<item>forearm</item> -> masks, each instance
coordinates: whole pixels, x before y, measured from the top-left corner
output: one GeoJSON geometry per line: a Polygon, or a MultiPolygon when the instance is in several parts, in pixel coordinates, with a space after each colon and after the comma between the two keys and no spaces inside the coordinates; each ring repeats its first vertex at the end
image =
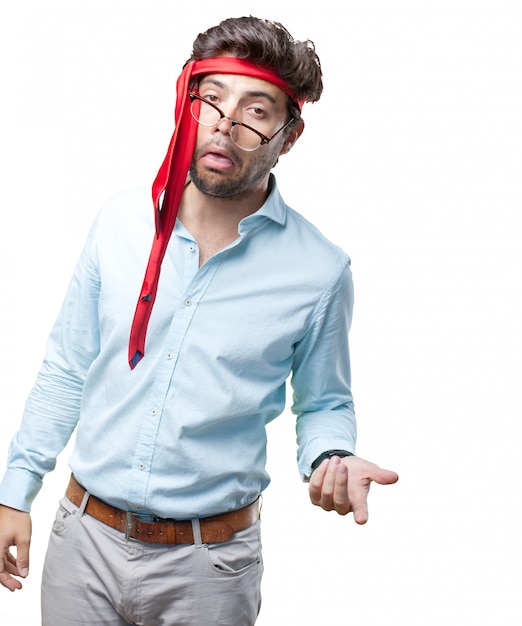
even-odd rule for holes
{"type": "Polygon", "coordinates": [[[44,475],[54,469],[57,457],[67,443],[78,421],[83,380],[72,372],[63,371],[55,366],[54,371],[46,361],[28,398],[20,428],[13,438],[9,450],[7,471],[0,485],[0,503],[22,511],[28,511],[41,486],[44,475]]]}
{"type": "Polygon", "coordinates": [[[298,446],[298,463],[301,476],[306,479],[311,474],[311,465],[320,454],[331,449],[342,449],[355,454],[356,425],[351,388],[350,358],[348,337],[353,307],[353,287],[348,264],[318,305],[316,316],[306,335],[296,347],[292,381],[294,392],[293,410],[297,417],[296,428],[298,446]]]}

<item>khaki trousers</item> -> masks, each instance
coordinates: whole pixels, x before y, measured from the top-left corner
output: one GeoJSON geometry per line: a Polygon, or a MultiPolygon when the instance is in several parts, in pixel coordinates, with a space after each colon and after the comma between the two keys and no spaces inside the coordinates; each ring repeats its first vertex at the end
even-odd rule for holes
{"type": "MultiPolygon", "coordinates": [[[[260,589],[263,566],[261,555],[260,522],[238,533],[229,541],[224,543],[165,546],[138,542],[83,513],[86,502],[78,509],[66,498],[62,498],[54,523],[45,560],[42,583],[42,626],[124,626],[128,624],[143,626],[253,626],[258,616],[261,600],[260,589]]],[[[199,536],[197,519],[193,524],[195,537],[199,536]]]]}

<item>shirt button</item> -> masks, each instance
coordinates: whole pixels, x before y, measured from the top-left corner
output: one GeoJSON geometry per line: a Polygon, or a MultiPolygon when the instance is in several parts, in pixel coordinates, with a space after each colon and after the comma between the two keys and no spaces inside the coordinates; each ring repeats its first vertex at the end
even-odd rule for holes
{"type": "Polygon", "coordinates": [[[173,353],[169,352],[166,355],[166,359],[169,360],[171,360],[173,355],[171,354],[173,353]]]}
{"type": "Polygon", "coordinates": [[[157,413],[157,409],[152,409],[151,412],[152,415],[156,415],[157,413]]]}
{"type": "Polygon", "coordinates": [[[188,246],[190,247],[188,248],[190,252],[194,252],[195,250],[195,246],[196,245],[192,244],[188,246]]]}
{"type": "Polygon", "coordinates": [[[185,302],[185,306],[190,307],[192,304],[192,300],[190,299],[186,299],[185,302]]]}
{"type": "Polygon", "coordinates": [[[145,467],[144,463],[140,462],[139,462],[137,466],[139,470],[144,470],[145,468],[145,467]]]}

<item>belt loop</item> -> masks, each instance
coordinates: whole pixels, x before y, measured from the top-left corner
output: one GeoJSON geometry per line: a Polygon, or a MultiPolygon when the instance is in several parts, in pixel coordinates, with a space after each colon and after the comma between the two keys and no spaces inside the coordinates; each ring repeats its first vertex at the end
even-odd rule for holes
{"type": "Polygon", "coordinates": [[[78,509],[77,514],[81,518],[84,514],[90,494],[86,489],[83,495],[81,503],[78,509]]]}
{"type": "Polygon", "coordinates": [[[191,520],[193,532],[194,544],[197,547],[203,547],[202,539],[201,537],[201,533],[200,520],[197,518],[191,520]]]}
{"type": "Polygon", "coordinates": [[[129,511],[127,512],[126,512],[125,533],[125,539],[128,541],[130,538],[131,540],[132,522],[133,514],[129,511]]]}

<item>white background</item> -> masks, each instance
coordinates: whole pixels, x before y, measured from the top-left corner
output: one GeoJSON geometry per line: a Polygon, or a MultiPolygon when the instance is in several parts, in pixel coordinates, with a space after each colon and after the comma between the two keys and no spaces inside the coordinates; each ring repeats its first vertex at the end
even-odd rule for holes
{"type": "MultiPolygon", "coordinates": [[[[249,14],[281,21],[297,39],[312,38],[323,63],[325,91],[320,103],[305,107],[306,130],[291,154],[282,158],[276,170],[284,198],[351,254],[356,291],[355,319],[352,331],[353,382],[359,425],[359,454],[401,474],[397,486],[371,488],[369,523],[364,527],[311,506],[294,464],[293,419],[288,411],[269,427],[271,485],[263,499],[265,572],[260,626],[339,624],[402,626],[520,624],[522,618],[520,586],[521,358],[521,264],[522,68],[522,3],[508,0],[323,0],[313,6],[292,0],[179,2],[175,0],[20,0],[0,8],[1,97],[0,364],[0,456],[4,459],[42,357],[45,342],[92,218],[106,197],[124,188],[150,185],[163,158],[172,130],[175,81],[197,33],[228,17],[249,14]]],[[[31,574],[22,592],[0,591],[0,624],[37,626],[40,571],[51,520],[68,476],[66,451],[35,504],[31,574]]]]}

